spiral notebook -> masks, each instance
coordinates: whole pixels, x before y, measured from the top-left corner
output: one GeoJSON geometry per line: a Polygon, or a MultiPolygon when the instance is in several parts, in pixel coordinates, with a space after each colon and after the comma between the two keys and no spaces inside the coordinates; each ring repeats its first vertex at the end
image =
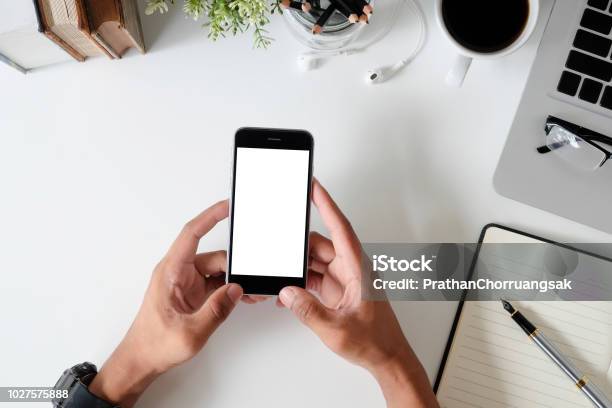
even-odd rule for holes
{"type": "MultiPolygon", "coordinates": [[[[562,408],[593,407],[590,402],[567,376],[551,361],[542,352],[508,316],[499,302],[474,301],[460,303],[434,389],[441,406],[447,408],[485,407],[490,408],[513,407],[562,408]]],[[[612,395],[612,302],[580,302],[556,301],[523,302],[513,301],[513,305],[521,310],[582,371],[608,395],[612,395]]],[[[527,243],[536,242],[558,245],[550,241],[497,225],[488,225],[483,231],[480,242],[503,243],[527,243]]]]}

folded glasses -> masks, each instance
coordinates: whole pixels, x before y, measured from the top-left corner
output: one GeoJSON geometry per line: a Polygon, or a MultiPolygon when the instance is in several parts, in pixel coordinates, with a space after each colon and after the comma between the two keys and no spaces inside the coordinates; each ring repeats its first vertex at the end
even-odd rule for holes
{"type": "Polygon", "coordinates": [[[546,137],[545,142],[546,144],[537,148],[538,153],[545,154],[551,152],[577,168],[584,171],[594,171],[603,166],[606,162],[612,158],[612,151],[602,146],[605,145],[612,147],[612,138],[583,127],[576,125],[553,116],[548,116],[545,126],[546,137]]]}

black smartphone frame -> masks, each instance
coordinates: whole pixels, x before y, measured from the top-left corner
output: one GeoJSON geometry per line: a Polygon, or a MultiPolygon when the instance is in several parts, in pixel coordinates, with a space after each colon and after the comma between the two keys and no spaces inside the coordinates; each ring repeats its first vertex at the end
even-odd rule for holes
{"type": "Polygon", "coordinates": [[[308,263],[310,216],[312,186],[314,142],[312,135],[304,130],[261,128],[249,128],[239,128],[235,135],[233,154],[230,211],[230,228],[227,263],[227,282],[241,284],[245,294],[262,295],[277,295],[283,287],[289,286],[306,287],[308,263]],[[307,194],[305,198],[306,210],[303,269],[301,278],[251,275],[232,275],[232,250],[234,226],[234,211],[236,176],[237,152],[240,147],[253,148],[288,150],[304,150],[309,152],[307,194]]]}

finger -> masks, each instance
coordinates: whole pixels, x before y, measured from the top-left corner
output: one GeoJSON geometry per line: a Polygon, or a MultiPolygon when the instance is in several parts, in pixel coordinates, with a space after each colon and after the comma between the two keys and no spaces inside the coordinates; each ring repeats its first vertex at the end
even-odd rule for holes
{"type": "Polygon", "coordinates": [[[200,309],[196,313],[196,318],[199,323],[202,332],[208,335],[212,334],[219,326],[230,314],[243,295],[243,290],[239,285],[232,283],[223,286],[213,292],[200,309]]]}
{"type": "Polygon", "coordinates": [[[335,252],[334,247],[332,241],[317,232],[311,232],[309,236],[309,241],[310,249],[309,253],[312,258],[324,263],[330,263],[335,257],[335,252]]]}
{"type": "Polygon", "coordinates": [[[246,295],[248,296],[252,299],[257,302],[260,302],[265,301],[269,299],[269,296],[259,295],[246,295]]]}
{"type": "Polygon", "coordinates": [[[216,289],[217,289],[225,285],[225,276],[214,276],[205,279],[206,287],[206,291],[209,297],[216,289]]]}
{"type": "Polygon", "coordinates": [[[248,296],[242,296],[241,301],[246,304],[253,304],[258,303],[255,300],[248,296]]]}
{"type": "Polygon", "coordinates": [[[306,289],[315,293],[320,299],[323,305],[331,309],[336,309],[344,294],[344,287],[336,278],[333,274],[327,274],[326,276],[309,269],[306,289]]]}
{"type": "Polygon", "coordinates": [[[283,303],[282,302],[278,296],[275,302],[276,306],[279,308],[283,308],[285,307],[283,303]]]}
{"type": "Polygon", "coordinates": [[[242,297],[242,301],[249,304],[253,304],[262,302],[268,300],[268,296],[249,295],[245,295],[242,297]]]}
{"type": "Polygon", "coordinates": [[[326,274],[328,270],[328,264],[324,263],[321,262],[311,258],[309,265],[308,264],[309,269],[321,274],[326,274]]]}
{"type": "Polygon", "coordinates": [[[203,279],[203,284],[201,290],[197,288],[193,290],[187,292],[186,296],[192,306],[192,311],[201,308],[208,298],[219,288],[225,285],[225,276],[216,276],[214,277],[210,277],[203,279]]]}
{"type": "Polygon", "coordinates": [[[322,275],[319,273],[313,271],[309,271],[308,276],[306,288],[315,292],[320,293],[322,285],[323,279],[322,275]]]}
{"type": "Polygon", "coordinates": [[[171,247],[168,253],[168,257],[182,261],[192,260],[195,255],[200,239],[214,227],[219,222],[228,217],[229,209],[228,199],[217,203],[205,210],[200,214],[185,225],[171,247]]]}
{"type": "Polygon", "coordinates": [[[313,194],[312,192],[313,201],[319,212],[325,225],[329,229],[335,250],[338,255],[350,253],[359,245],[358,239],[349,221],[343,214],[329,194],[319,182],[315,179],[313,182],[313,194]]]}
{"type": "Polygon", "coordinates": [[[294,287],[285,287],[280,291],[279,298],[284,306],[288,308],[307,326],[316,333],[321,333],[332,319],[332,312],[320,303],[316,297],[302,288],[294,287]]]}
{"type": "Polygon", "coordinates": [[[213,276],[224,275],[226,271],[227,263],[227,258],[226,251],[220,249],[219,251],[197,254],[194,259],[194,264],[199,274],[204,277],[211,275],[213,276]]]}
{"type": "MultiPolygon", "coordinates": [[[[323,278],[320,274],[310,270],[308,272],[308,276],[306,288],[319,294],[322,286],[323,278]]],[[[280,308],[285,308],[285,306],[281,300],[278,296],[275,301],[275,305],[280,308]]]]}

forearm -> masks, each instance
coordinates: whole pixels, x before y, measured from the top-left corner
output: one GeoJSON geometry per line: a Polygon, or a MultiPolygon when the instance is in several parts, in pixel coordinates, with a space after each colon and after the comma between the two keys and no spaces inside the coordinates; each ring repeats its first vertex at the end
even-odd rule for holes
{"type": "Polygon", "coordinates": [[[388,408],[403,408],[407,407],[422,408],[438,408],[439,406],[433,392],[425,371],[412,350],[408,349],[407,351],[400,354],[386,364],[375,367],[370,370],[379,384],[386,400],[388,408]]]}
{"type": "Polygon", "coordinates": [[[139,357],[134,344],[131,344],[130,339],[126,338],[117,348],[110,357],[104,364],[94,379],[89,388],[90,392],[99,397],[105,400],[116,404],[124,408],[129,408],[133,406],[145,390],[159,375],[144,362],[139,357]]]}

